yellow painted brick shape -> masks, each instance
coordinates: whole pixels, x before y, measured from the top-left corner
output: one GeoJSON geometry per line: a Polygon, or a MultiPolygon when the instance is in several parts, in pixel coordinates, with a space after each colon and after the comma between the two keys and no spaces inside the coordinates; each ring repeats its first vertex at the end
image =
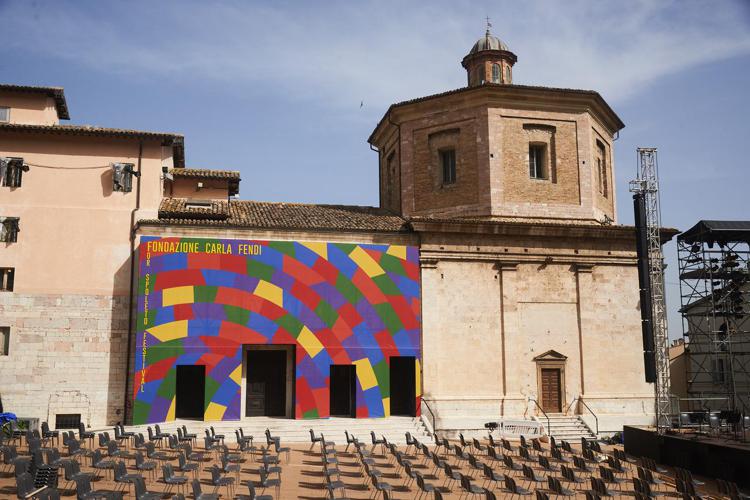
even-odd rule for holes
{"type": "Polygon", "coordinates": [[[407,256],[407,250],[406,246],[398,245],[391,245],[385,253],[403,260],[406,260],[407,256]]]}
{"type": "Polygon", "coordinates": [[[188,320],[180,320],[148,328],[146,331],[150,334],[158,339],[162,342],[166,342],[172,340],[187,337],[188,331],[188,320]]]}
{"type": "Polygon", "coordinates": [[[260,280],[254,291],[255,295],[263,298],[275,304],[280,307],[283,307],[283,290],[279,287],[273,284],[263,280],[260,280]]]}
{"type": "Polygon", "coordinates": [[[242,367],[243,366],[239,365],[230,373],[229,377],[236,383],[240,386],[242,385],[242,379],[241,381],[242,373],[242,367]]]}
{"type": "Polygon", "coordinates": [[[217,403],[211,402],[204,412],[204,419],[208,421],[209,420],[221,420],[226,410],[226,406],[217,403]]]}
{"type": "Polygon", "coordinates": [[[377,262],[358,245],[349,255],[352,260],[370,277],[373,277],[385,274],[385,272],[377,262]]]}
{"type": "Polygon", "coordinates": [[[306,326],[303,326],[302,330],[298,336],[297,335],[297,340],[299,343],[305,350],[312,359],[323,349],[323,345],[313,332],[309,330],[306,326]]]}
{"type": "Polygon", "coordinates": [[[377,386],[377,379],[371,364],[367,357],[353,362],[356,367],[357,376],[363,391],[371,388],[377,386]]]}
{"type": "Polygon", "coordinates": [[[171,401],[170,405],[165,421],[173,421],[175,420],[176,398],[177,397],[173,397],[171,401]]]}
{"type": "Polygon", "coordinates": [[[320,256],[324,259],[328,261],[327,253],[328,245],[324,242],[301,242],[301,246],[302,245],[320,256]]]}
{"type": "Polygon", "coordinates": [[[390,412],[390,398],[388,397],[389,398],[384,398],[382,399],[384,411],[384,415],[385,417],[389,417],[391,413],[390,412]]]}
{"type": "Polygon", "coordinates": [[[194,286],[180,286],[182,287],[177,287],[165,289],[162,292],[162,306],[165,307],[177,304],[188,304],[194,302],[194,286]]]}

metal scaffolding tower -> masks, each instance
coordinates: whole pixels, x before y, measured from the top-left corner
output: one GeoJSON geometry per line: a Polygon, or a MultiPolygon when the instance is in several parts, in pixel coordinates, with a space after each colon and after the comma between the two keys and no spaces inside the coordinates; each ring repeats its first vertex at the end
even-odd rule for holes
{"type": "Polygon", "coordinates": [[[652,322],[656,376],[655,381],[656,422],[658,432],[662,433],[671,427],[671,416],[672,412],[670,394],[669,346],[664,289],[663,258],[661,236],[658,170],[657,152],[656,148],[638,148],[638,168],[636,180],[630,182],[630,191],[643,196],[645,203],[647,249],[648,268],[651,286],[652,322]]]}
{"type": "Polygon", "coordinates": [[[750,294],[750,221],[717,221],[703,220],[677,237],[681,300],[686,359],[687,407],[681,409],[689,411],[724,410],[747,413],[750,408],[750,319],[748,301],[750,294]]]}

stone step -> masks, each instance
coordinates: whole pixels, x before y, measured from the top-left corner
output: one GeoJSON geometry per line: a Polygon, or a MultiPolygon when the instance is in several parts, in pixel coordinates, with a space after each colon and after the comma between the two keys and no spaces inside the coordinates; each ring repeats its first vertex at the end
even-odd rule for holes
{"type": "MultiPolygon", "coordinates": [[[[175,433],[177,426],[185,425],[189,432],[197,434],[200,440],[205,436],[204,430],[212,426],[217,434],[224,434],[227,444],[233,444],[235,440],[235,430],[241,427],[245,434],[263,440],[265,431],[268,427],[272,434],[281,438],[282,442],[291,443],[310,442],[309,430],[312,429],[316,436],[323,434],[330,440],[340,443],[345,443],[345,430],[366,444],[370,442],[370,431],[374,431],[377,438],[384,436],[390,441],[400,444],[405,443],[405,433],[409,432],[418,439],[424,441],[432,441],[420,419],[412,417],[397,417],[362,419],[344,418],[310,419],[301,420],[261,417],[255,417],[242,420],[206,422],[190,420],[178,420],[159,424],[162,432],[175,433]]],[[[147,435],[147,425],[129,426],[126,430],[147,435]]],[[[108,431],[112,433],[112,428],[105,428],[95,432],[108,431]]]]}

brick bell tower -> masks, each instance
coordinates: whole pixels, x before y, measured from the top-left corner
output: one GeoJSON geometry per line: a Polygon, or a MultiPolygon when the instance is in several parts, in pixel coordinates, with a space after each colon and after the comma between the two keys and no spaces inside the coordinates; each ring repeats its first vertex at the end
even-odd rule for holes
{"type": "Polygon", "coordinates": [[[512,84],[512,67],[517,62],[517,57],[504,42],[490,33],[491,25],[488,21],[485,35],[474,44],[468,55],[464,57],[461,63],[467,72],[468,86],[473,87],[486,83],[505,84],[512,84]]]}

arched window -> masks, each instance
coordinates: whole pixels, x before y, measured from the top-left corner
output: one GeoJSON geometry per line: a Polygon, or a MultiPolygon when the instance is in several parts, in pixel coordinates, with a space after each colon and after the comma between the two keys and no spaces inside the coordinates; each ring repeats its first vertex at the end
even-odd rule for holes
{"type": "Polygon", "coordinates": [[[484,83],[485,81],[485,74],[484,65],[481,65],[476,67],[475,74],[475,83],[476,85],[480,85],[484,83]]]}
{"type": "Polygon", "coordinates": [[[510,66],[506,66],[505,71],[505,83],[511,83],[511,70],[510,66]]]}
{"type": "Polygon", "coordinates": [[[496,63],[492,65],[492,83],[501,83],[501,69],[500,65],[496,63]]]}

